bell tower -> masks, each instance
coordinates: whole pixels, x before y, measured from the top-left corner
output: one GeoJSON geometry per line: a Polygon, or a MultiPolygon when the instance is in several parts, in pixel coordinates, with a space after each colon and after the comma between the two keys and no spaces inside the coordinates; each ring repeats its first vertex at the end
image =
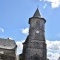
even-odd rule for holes
{"type": "Polygon", "coordinates": [[[46,60],[47,58],[47,53],[46,55],[47,51],[46,48],[45,35],[45,24],[46,20],[43,18],[42,18],[40,13],[39,12],[38,7],[33,16],[34,17],[29,18],[29,23],[30,25],[29,30],[29,34],[26,39],[24,43],[23,44],[23,49],[22,56],[23,60],[46,60]]]}

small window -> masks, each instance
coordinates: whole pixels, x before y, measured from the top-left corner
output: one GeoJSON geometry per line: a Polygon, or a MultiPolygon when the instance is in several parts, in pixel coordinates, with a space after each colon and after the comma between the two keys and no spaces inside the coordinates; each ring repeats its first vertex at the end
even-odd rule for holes
{"type": "Polygon", "coordinates": [[[39,60],[39,58],[38,57],[34,57],[34,60],[39,60]]]}

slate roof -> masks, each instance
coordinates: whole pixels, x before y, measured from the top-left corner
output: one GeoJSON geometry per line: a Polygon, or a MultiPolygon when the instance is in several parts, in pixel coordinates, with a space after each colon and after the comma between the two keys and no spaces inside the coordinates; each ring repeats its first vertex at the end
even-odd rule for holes
{"type": "Polygon", "coordinates": [[[16,45],[15,41],[10,39],[6,39],[0,38],[0,48],[7,49],[13,49],[17,46],[16,45]]]}
{"type": "Polygon", "coordinates": [[[41,18],[41,17],[38,7],[33,16],[33,17],[37,17],[41,18]]]}

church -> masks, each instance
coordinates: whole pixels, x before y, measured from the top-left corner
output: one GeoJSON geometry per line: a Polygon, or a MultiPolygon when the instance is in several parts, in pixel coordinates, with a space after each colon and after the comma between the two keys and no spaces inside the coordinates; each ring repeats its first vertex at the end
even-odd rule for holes
{"type": "MultiPolygon", "coordinates": [[[[19,60],[47,60],[47,50],[45,36],[45,26],[46,20],[43,18],[42,18],[38,8],[37,8],[33,16],[29,18],[29,26],[30,24],[29,29],[29,34],[26,39],[24,43],[23,44],[23,49],[22,54],[19,55],[19,60]]],[[[16,50],[17,46],[14,40],[10,40],[9,38],[6,39],[0,38],[0,60],[16,60],[16,50]]]]}
{"type": "Polygon", "coordinates": [[[14,40],[8,39],[10,38],[4,39],[5,38],[0,38],[0,60],[16,60],[16,50],[17,46],[14,40]]]}
{"type": "Polygon", "coordinates": [[[29,25],[30,23],[29,30],[29,34],[26,39],[24,43],[23,44],[23,49],[22,54],[19,55],[19,60],[47,60],[47,50],[46,46],[45,33],[45,26],[46,20],[43,18],[42,18],[38,8],[37,8],[32,18],[31,16],[29,19],[29,25]]]}

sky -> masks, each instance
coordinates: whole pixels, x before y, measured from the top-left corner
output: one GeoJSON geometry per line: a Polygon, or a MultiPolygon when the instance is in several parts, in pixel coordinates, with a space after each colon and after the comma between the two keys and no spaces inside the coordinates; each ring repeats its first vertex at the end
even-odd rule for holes
{"type": "Polygon", "coordinates": [[[46,19],[45,28],[45,37],[47,45],[47,57],[51,60],[57,60],[57,59],[60,55],[60,11],[59,13],[60,9],[60,0],[24,0],[26,1],[22,0],[0,0],[0,38],[9,38],[15,40],[18,47],[18,53],[21,53],[22,51],[23,46],[22,45],[22,41],[23,43],[26,38],[28,34],[29,26],[28,22],[30,17],[32,17],[34,14],[37,8],[37,6],[39,10],[42,17],[46,19]]]}

